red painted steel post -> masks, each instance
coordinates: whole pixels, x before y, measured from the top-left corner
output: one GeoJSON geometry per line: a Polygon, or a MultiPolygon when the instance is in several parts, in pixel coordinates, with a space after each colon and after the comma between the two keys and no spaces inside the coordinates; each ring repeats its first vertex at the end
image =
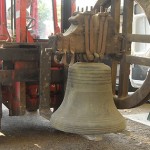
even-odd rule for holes
{"type": "Polygon", "coordinates": [[[0,3],[0,24],[2,24],[6,25],[6,5],[5,0],[1,0],[0,3]]]}
{"type": "Polygon", "coordinates": [[[0,0],[0,40],[11,41],[11,39],[7,29],[6,13],[6,4],[5,0],[0,0]]]}
{"type": "Polygon", "coordinates": [[[38,22],[39,18],[38,13],[38,4],[37,0],[33,0],[31,6],[31,14],[30,14],[32,18],[34,18],[36,22],[35,23],[34,27],[32,29],[34,30],[36,38],[38,36],[39,36],[38,30],[39,28],[38,22]]]}
{"type": "Polygon", "coordinates": [[[27,7],[31,6],[30,10],[29,19],[30,17],[34,20],[31,24],[32,27],[33,25],[32,29],[33,31],[32,36],[30,30],[29,32],[27,27],[27,31],[27,43],[34,43],[34,39],[38,38],[38,4],[37,0],[29,0],[27,6],[27,7]]]}
{"type": "Polygon", "coordinates": [[[27,37],[26,22],[26,0],[16,0],[16,42],[27,42],[27,37]]]}
{"type": "MultiPolygon", "coordinates": [[[[16,0],[16,42],[25,43],[27,42],[27,37],[26,20],[26,4],[27,6],[26,0],[16,0]]],[[[14,98],[13,99],[11,103],[12,103],[12,110],[10,115],[21,115],[25,113],[25,111],[26,95],[25,89],[26,87],[24,82],[15,82],[13,85],[14,90],[13,91],[14,98]]],[[[26,65],[24,62],[15,62],[14,67],[15,70],[18,70],[22,68],[26,65]]]]}

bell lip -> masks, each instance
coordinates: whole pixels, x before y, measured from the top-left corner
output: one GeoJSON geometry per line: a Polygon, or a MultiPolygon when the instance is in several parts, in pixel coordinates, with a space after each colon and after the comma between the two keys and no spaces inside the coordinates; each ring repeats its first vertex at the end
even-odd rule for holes
{"type": "Polygon", "coordinates": [[[95,135],[104,134],[117,133],[124,132],[122,131],[126,130],[126,122],[124,119],[122,122],[118,123],[118,126],[117,127],[115,126],[110,129],[109,127],[108,129],[106,128],[101,127],[103,128],[84,128],[86,127],[77,128],[73,126],[66,126],[63,124],[62,123],[58,124],[54,123],[50,121],[50,126],[55,129],[61,131],[69,133],[84,135],[95,135]]]}
{"type": "Polygon", "coordinates": [[[122,115],[119,117],[119,121],[118,118],[112,125],[112,121],[110,120],[111,125],[107,123],[108,124],[100,124],[100,122],[98,123],[94,123],[89,125],[85,122],[84,126],[82,123],[82,125],[77,123],[78,122],[74,123],[70,123],[63,121],[64,119],[62,121],[62,117],[61,119],[55,116],[53,116],[53,113],[50,120],[50,126],[55,129],[65,132],[79,134],[85,135],[86,133],[86,135],[99,134],[104,134],[117,133],[122,131],[126,129],[127,123],[127,122],[123,116],[122,115]]]}

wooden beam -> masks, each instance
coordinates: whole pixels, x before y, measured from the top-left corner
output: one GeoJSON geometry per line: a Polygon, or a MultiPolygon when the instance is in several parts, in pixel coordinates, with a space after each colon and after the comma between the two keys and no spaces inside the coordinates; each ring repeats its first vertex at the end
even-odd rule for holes
{"type": "Polygon", "coordinates": [[[20,81],[21,82],[37,81],[39,80],[39,69],[23,69],[21,70],[0,70],[0,83],[3,83],[1,84],[6,85],[11,84],[11,83],[20,81]]]}
{"type": "MultiPolygon", "coordinates": [[[[120,25],[120,2],[121,4],[120,0],[111,0],[111,17],[112,15],[114,22],[115,20],[115,32],[118,33],[119,33],[120,25]]],[[[112,80],[112,91],[115,96],[116,90],[116,82],[117,70],[117,66],[118,62],[117,61],[113,59],[112,62],[112,68],[111,72],[112,80]]]]}
{"type": "Polygon", "coordinates": [[[18,61],[35,61],[35,60],[39,61],[39,55],[40,57],[39,50],[40,49],[34,48],[0,48],[0,60],[13,61],[17,60],[18,61]]]}
{"type": "Polygon", "coordinates": [[[134,34],[127,34],[127,36],[126,37],[129,42],[135,42],[146,43],[150,43],[150,35],[146,35],[134,34]]]}
{"type": "MultiPolygon", "coordinates": [[[[119,83],[119,87],[118,96],[121,97],[126,97],[128,94],[128,87],[129,77],[130,65],[126,63],[126,58],[125,56],[128,52],[130,55],[131,51],[130,53],[131,45],[132,44],[125,39],[123,42],[122,51],[124,51],[123,57],[120,63],[120,68],[119,83]]],[[[133,7],[134,1],[132,0],[125,0],[124,3],[123,16],[123,20],[122,33],[125,37],[128,33],[130,34],[132,33],[132,29],[133,13],[133,7]]]]}
{"type": "Polygon", "coordinates": [[[114,19],[115,23],[116,32],[119,32],[120,24],[120,0],[111,0],[111,15],[114,19]]]}
{"type": "Polygon", "coordinates": [[[48,48],[44,48],[44,46],[41,51],[40,60],[40,78],[39,82],[40,80],[39,88],[40,102],[39,109],[40,115],[47,119],[50,119],[51,113],[52,113],[50,109],[50,88],[49,88],[51,80],[51,69],[50,71],[51,65],[51,61],[52,49],[48,48]]]}
{"type": "Polygon", "coordinates": [[[135,64],[147,66],[150,66],[150,58],[138,57],[136,56],[126,55],[126,62],[131,64],[135,64]]]}

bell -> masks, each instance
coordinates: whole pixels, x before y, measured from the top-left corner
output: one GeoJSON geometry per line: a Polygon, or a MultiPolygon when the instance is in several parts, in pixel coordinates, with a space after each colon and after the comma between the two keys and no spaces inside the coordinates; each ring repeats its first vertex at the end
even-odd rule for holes
{"type": "Polygon", "coordinates": [[[57,111],[53,113],[50,120],[51,126],[59,130],[66,132],[74,133],[84,135],[95,135],[107,133],[112,133],[119,132],[125,129],[125,120],[119,112],[116,107],[113,100],[111,81],[111,71],[110,67],[102,63],[87,63],[79,62],[81,63],[76,63],[69,67],[68,73],[68,77],[65,96],[63,101],[61,105],[57,110],[57,111]]]}

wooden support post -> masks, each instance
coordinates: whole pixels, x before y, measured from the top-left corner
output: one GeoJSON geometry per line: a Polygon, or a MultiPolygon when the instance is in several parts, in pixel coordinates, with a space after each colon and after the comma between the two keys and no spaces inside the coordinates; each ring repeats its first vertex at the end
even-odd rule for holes
{"type": "Polygon", "coordinates": [[[40,115],[47,119],[50,119],[51,114],[50,105],[50,89],[51,73],[51,69],[50,71],[51,65],[51,59],[52,49],[48,48],[42,48],[40,58],[41,56],[40,61],[40,84],[39,88],[40,94],[40,104],[39,109],[40,115]]]}
{"type": "Polygon", "coordinates": [[[130,42],[135,42],[146,43],[150,43],[150,35],[146,35],[136,34],[127,34],[127,40],[130,42]]]}
{"type": "Polygon", "coordinates": [[[115,20],[115,29],[117,33],[119,32],[120,24],[120,0],[111,0],[111,17],[112,15],[114,22],[115,20]]]}
{"type": "MultiPolygon", "coordinates": [[[[126,63],[126,59],[125,56],[126,54],[130,54],[131,53],[130,49],[131,51],[131,43],[126,40],[124,40],[123,43],[122,51],[123,53],[123,58],[120,63],[120,68],[119,83],[119,87],[118,96],[121,97],[126,97],[128,94],[128,87],[129,77],[130,69],[130,65],[126,63]]],[[[123,17],[123,22],[122,33],[125,37],[128,33],[132,33],[132,28],[133,12],[133,7],[134,1],[132,0],[125,0],[124,3],[124,8],[123,12],[124,16],[123,17]]]]}
{"type": "Polygon", "coordinates": [[[119,82],[119,86],[118,95],[121,99],[121,97],[126,97],[128,94],[128,88],[129,80],[130,68],[130,64],[127,64],[126,61],[125,55],[124,55],[120,63],[120,67],[119,82]]]}
{"type": "MultiPolygon", "coordinates": [[[[121,4],[120,0],[112,0],[111,3],[111,17],[112,15],[114,22],[115,20],[115,31],[117,35],[119,33],[120,25],[120,2],[121,4]]],[[[112,74],[111,72],[112,78],[112,91],[115,96],[116,92],[116,83],[117,69],[118,62],[116,60],[112,60],[112,68],[111,66],[112,70],[111,69],[112,74]]]]}

